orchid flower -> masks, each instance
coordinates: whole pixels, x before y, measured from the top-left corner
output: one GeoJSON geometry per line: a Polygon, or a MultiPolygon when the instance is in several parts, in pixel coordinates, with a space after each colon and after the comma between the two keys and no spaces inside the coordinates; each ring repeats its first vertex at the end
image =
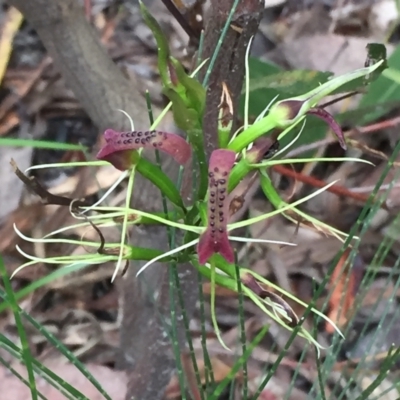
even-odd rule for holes
{"type": "Polygon", "coordinates": [[[212,255],[216,253],[220,254],[230,263],[234,263],[234,253],[228,239],[227,227],[228,223],[229,211],[228,185],[229,175],[235,162],[236,154],[232,151],[224,149],[219,149],[212,152],[209,164],[209,193],[207,211],[208,209],[208,223],[205,231],[201,236],[198,246],[199,264],[205,264],[212,255]]]}
{"type": "Polygon", "coordinates": [[[191,155],[191,147],[182,137],[176,134],[153,130],[151,131],[140,131],[118,132],[111,129],[107,129],[104,134],[104,138],[106,143],[100,150],[97,155],[97,159],[107,161],[111,163],[116,168],[123,171],[128,169],[135,164],[135,150],[146,148],[154,149],[162,151],[172,156],[179,164],[184,165],[189,159],[191,155]]]}
{"type": "MultiPolygon", "coordinates": [[[[284,100],[276,104],[274,108],[270,111],[282,113],[282,116],[284,116],[280,122],[279,127],[284,128],[290,126],[295,123],[297,118],[302,111],[302,106],[307,102],[303,100],[287,99],[289,100],[284,100]]],[[[329,126],[337,137],[341,146],[345,151],[347,148],[342,130],[339,124],[335,120],[333,116],[327,111],[323,108],[319,107],[314,107],[316,108],[311,108],[304,112],[307,115],[313,115],[325,121],[329,126]]]]}
{"type": "Polygon", "coordinates": [[[241,151],[260,137],[276,128],[283,129],[293,127],[307,115],[314,115],[326,121],[338,137],[342,146],[345,147],[343,135],[339,125],[334,119],[332,115],[322,108],[318,106],[319,101],[325,97],[330,95],[343,86],[356,79],[365,77],[384,65],[384,60],[381,60],[373,65],[350,72],[344,75],[333,78],[322,84],[318,87],[303,95],[282,100],[275,103],[270,107],[268,113],[265,117],[258,119],[255,123],[251,125],[229,143],[228,148],[237,152],[241,151]]]}

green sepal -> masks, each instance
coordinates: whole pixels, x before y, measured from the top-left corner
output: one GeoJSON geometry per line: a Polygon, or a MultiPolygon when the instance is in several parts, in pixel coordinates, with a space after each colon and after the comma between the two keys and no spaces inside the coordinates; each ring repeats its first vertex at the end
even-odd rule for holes
{"type": "Polygon", "coordinates": [[[169,98],[172,103],[172,109],[174,120],[177,126],[181,129],[187,132],[197,127],[201,126],[200,123],[199,116],[196,110],[189,108],[179,94],[175,90],[168,88],[163,90],[164,94],[169,98]]]}
{"type": "Polygon", "coordinates": [[[191,77],[187,75],[182,66],[177,60],[171,58],[171,61],[175,69],[179,83],[183,85],[186,90],[186,101],[189,106],[197,111],[199,118],[202,118],[204,111],[206,96],[206,92],[204,88],[196,79],[191,77]]]}
{"type": "Polygon", "coordinates": [[[157,166],[142,157],[141,157],[136,166],[136,170],[144,177],[150,181],[159,188],[163,195],[164,195],[175,205],[185,211],[185,207],[182,198],[178,190],[175,185],[169,177],[157,166]]]}

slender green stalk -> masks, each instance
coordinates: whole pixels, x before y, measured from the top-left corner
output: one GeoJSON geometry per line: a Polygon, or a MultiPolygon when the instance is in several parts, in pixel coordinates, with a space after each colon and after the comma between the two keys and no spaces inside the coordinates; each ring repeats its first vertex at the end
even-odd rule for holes
{"type": "Polygon", "coordinates": [[[14,294],[2,257],[0,255],[0,271],[2,278],[5,290],[9,304],[14,316],[18,332],[19,337],[21,342],[21,354],[25,363],[28,375],[29,387],[31,392],[32,400],[38,400],[38,392],[35,379],[34,372],[33,364],[34,358],[32,354],[29,346],[29,342],[27,336],[22,320],[19,307],[14,294]]]}
{"type": "MultiPolygon", "coordinates": [[[[18,371],[13,368],[13,366],[2,357],[0,355],[0,363],[10,372],[21,382],[26,386],[29,388],[29,383],[18,371]]],[[[43,400],[47,400],[46,396],[45,398],[38,390],[38,396],[43,400]]]]}
{"type": "MultiPolygon", "coordinates": [[[[42,377],[52,386],[58,390],[67,398],[71,400],[90,400],[85,396],[78,390],[42,364],[40,362],[33,358],[32,362],[35,372],[42,377]]],[[[23,350],[17,346],[4,335],[0,334],[0,347],[4,349],[9,353],[15,358],[24,363],[25,359],[23,354],[23,350]]]]}
{"type": "MultiPolygon", "coordinates": [[[[325,391],[325,382],[323,374],[323,368],[316,348],[315,347],[315,352],[316,364],[318,380],[319,388],[319,392],[322,399],[322,400],[326,400],[325,391]]],[[[317,325],[318,324],[314,323],[314,336],[316,341],[317,339],[318,331],[317,329],[317,325]]],[[[317,319],[314,316],[315,320],[317,319]]]]}
{"type": "Polygon", "coordinates": [[[227,375],[218,385],[208,400],[217,400],[222,393],[225,388],[232,380],[239,371],[243,364],[243,363],[247,361],[251,355],[252,352],[265,336],[269,329],[269,325],[265,325],[260,331],[253,340],[248,347],[246,351],[239,359],[232,368],[227,375]]]}
{"type": "Polygon", "coordinates": [[[176,264],[171,263],[168,268],[169,268],[169,294],[170,306],[171,328],[171,332],[172,346],[175,359],[177,366],[177,372],[179,384],[181,392],[182,400],[186,400],[186,385],[183,367],[182,366],[178,336],[177,326],[176,322],[177,318],[177,312],[175,302],[175,293],[177,289],[175,284],[176,264]]]}
{"type": "Polygon", "coordinates": [[[207,87],[209,78],[217,58],[222,45],[234,15],[239,4],[239,0],[235,0],[235,1],[232,6],[231,10],[228,16],[227,20],[221,33],[220,37],[216,46],[205,75],[203,82],[203,87],[207,87]]]}
{"type": "MultiPolygon", "coordinates": [[[[244,299],[240,274],[238,262],[236,257],[235,267],[236,273],[237,286],[238,294],[239,305],[238,310],[239,314],[240,336],[240,341],[242,345],[242,355],[246,354],[247,348],[247,341],[245,328],[244,311],[244,299]]],[[[248,398],[248,372],[247,363],[244,359],[243,366],[243,398],[246,399],[248,398]]]]}
{"type": "Polygon", "coordinates": [[[207,348],[207,334],[205,324],[206,318],[204,305],[205,301],[202,283],[203,276],[200,272],[198,273],[199,291],[200,316],[201,330],[201,345],[203,353],[204,362],[205,370],[205,379],[206,387],[208,387],[210,382],[212,386],[215,386],[214,374],[210,357],[207,348]]]}

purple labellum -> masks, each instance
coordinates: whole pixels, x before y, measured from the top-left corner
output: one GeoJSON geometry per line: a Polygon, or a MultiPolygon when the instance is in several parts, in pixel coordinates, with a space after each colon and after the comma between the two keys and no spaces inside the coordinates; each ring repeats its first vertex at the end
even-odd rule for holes
{"type": "Polygon", "coordinates": [[[276,129],[270,136],[266,137],[262,137],[256,140],[250,150],[248,150],[246,154],[246,158],[248,162],[254,164],[258,163],[264,159],[267,159],[273,155],[279,148],[279,142],[277,139],[280,131],[276,129]]]}
{"type": "Polygon", "coordinates": [[[307,114],[315,115],[317,117],[325,121],[329,126],[337,137],[340,145],[345,151],[347,148],[344,137],[343,132],[340,126],[335,120],[333,116],[323,108],[313,108],[308,111],[307,114]]]}
{"type": "Polygon", "coordinates": [[[206,229],[200,238],[197,250],[200,264],[205,264],[213,254],[218,253],[221,255],[230,263],[234,263],[234,254],[233,249],[229,241],[227,229],[229,214],[229,202],[227,189],[229,176],[234,164],[236,156],[235,152],[224,149],[217,149],[211,155],[209,165],[209,187],[208,210],[208,224],[206,229]]]}
{"type": "Polygon", "coordinates": [[[97,155],[97,159],[108,161],[118,169],[125,170],[132,166],[131,154],[132,150],[137,150],[143,148],[156,149],[164,152],[172,156],[179,164],[184,165],[189,160],[191,153],[191,147],[183,138],[176,134],[158,131],[140,131],[118,132],[111,129],[107,129],[104,134],[106,144],[102,147],[97,155]]]}

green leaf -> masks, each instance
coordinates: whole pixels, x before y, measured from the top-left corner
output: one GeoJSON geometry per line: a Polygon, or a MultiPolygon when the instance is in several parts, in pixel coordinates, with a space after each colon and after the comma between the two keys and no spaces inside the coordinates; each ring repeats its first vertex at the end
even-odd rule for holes
{"type": "MultiPolygon", "coordinates": [[[[251,115],[259,115],[267,105],[278,96],[278,100],[300,95],[311,90],[320,84],[326,82],[333,73],[308,70],[280,71],[266,76],[253,76],[253,72],[251,69],[249,108],[251,115]]],[[[243,109],[244,97],[242,94],[241,105],[241,109],[243,109]]]]}
{"type": "Polygon", "coordinates": [[[275,93],[291,96],[296,96],[309,91],[321,84],[326,82],[333,74],[330,72],[323,72],[311,70],[294,70],[292,71],[284,71],[260,78],[258,77],[250,80],[250,84],[249,88],[250,92],[258,90],[272,90],[277,92],[275,93]]]}
{"type": "Polygon", "coordinates": [[[55,142],[39,140],[27,139],[5,138],[0,138],[0,146],[30,147],[35,148],[51,149],[68,151],[69,150],[77,150],[86,151],[88,147],[78,144],[72,144],[55,142]]]}
{"type": "Polygon", "coordinates": [[[168,41],[156,19],[154,18],[145,6],[142,1],[139,1],[140,5],[141,12],[144,20],[146,24],[151,30],[156,40],[158,48],[158,66],[161,77],[164,85],[167,86],[171,84],[171,80],[169,68],[168,64],[170,53],[168,41]]]}
{"type": "Polygon", "coordinates": [[[249,57],[249,63],[250,75],[251,79],[256,78],[261,78],[278,72],[282,69],[277,65],[269,62],[263,61],[253,57],[249,57]]]}
{"type": "Polygon", "coordinates": [[[162,193],[175,205],[183,209],[185,208],[182,199],[178,190],[170,178],[157,166],[156,166],[142,157],[141,157],[138,162],[136,166],[136,170],[143,176],[150,181],[159,188],[162,193]]]}

